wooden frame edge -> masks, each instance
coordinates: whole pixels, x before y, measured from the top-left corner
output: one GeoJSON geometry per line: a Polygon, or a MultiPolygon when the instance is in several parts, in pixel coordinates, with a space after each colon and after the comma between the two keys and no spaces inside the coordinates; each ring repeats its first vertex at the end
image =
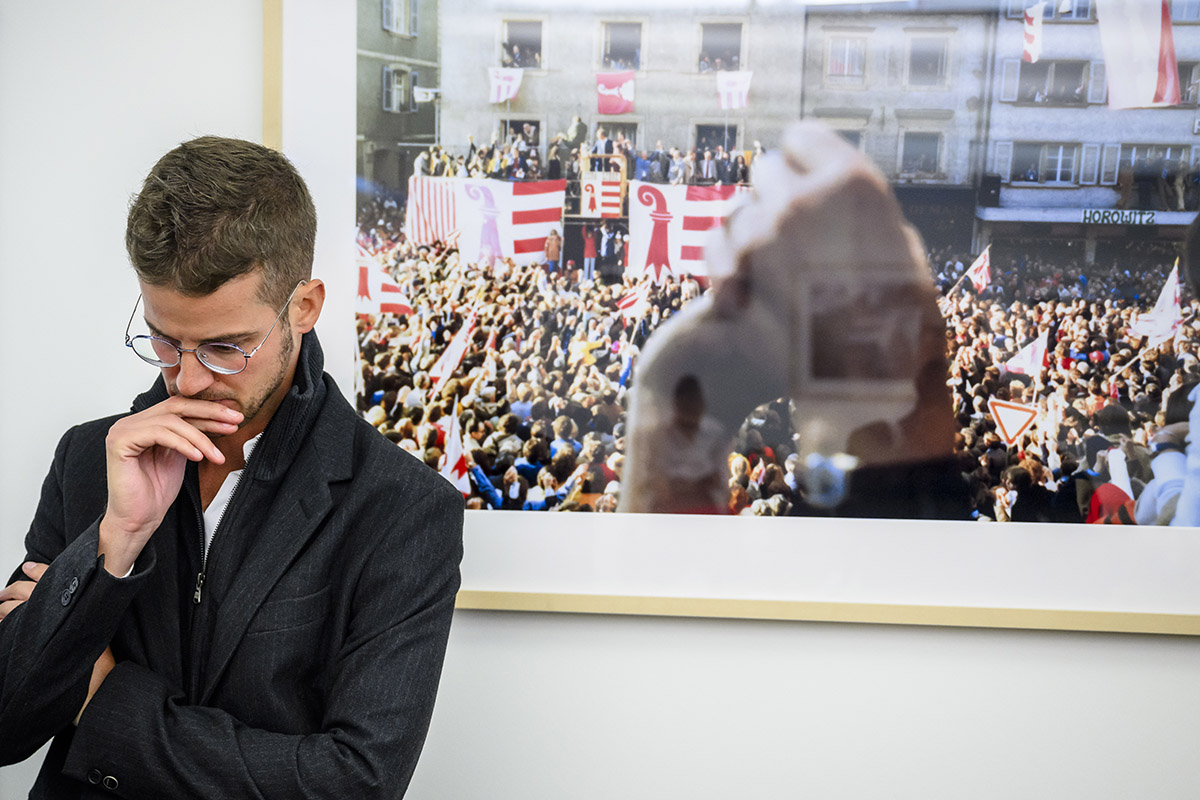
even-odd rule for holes
{"type": "Polygon", "coordinates": [[[1101,611],[846,603],[801,601],[540,593],[473,590],[460,590],[455,609],[652,616],[909,625],[1010,629],[1159,634],[1200,636],[1200,615],[1101,611]]]}
{"type": "Polygon", "coordinates": [[[262,144],[273,149],[282,150],[283,82],[283,0],[263,0],[263,73],[262,96],[262,144]]]}

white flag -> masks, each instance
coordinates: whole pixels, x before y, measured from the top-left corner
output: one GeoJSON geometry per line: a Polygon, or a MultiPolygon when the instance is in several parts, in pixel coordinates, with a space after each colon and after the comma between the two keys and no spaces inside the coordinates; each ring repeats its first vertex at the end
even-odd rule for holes
{"type": "Polygon", "coordinates": [[[1166,0],[1097,0],[1097,11],[1101,43],[1105,64],[1109,107],[1115,109],[1125,108],[1178,105],[1180,101],[1180,87],[1169,7],[1166,0]]]}
{"type": "Polygon", "coordinates": [[[436,424],[445,431],[445,446],[439,469],[441,475],[462,492],[465,496],[471,494],[471,488],[469,474],[469,467],[466,460],[461,429],[457,413],[451,413],[444,416],[436,424]]]}
{"type": "Polygon", "coordinates": [[[516,97],[521,84],[524,70],[520,68],[501,68],[493,67],[488,69],[490,92],[489,100],[493,103],[501,103],[516,97]]]}
{"type": "Polygon", "coordinates": [[[1140,315],[1137,320],[1130,328],[1130,333],[1148,338],[1147,346],[1156,346],[1175,336],[1182,326],[1182,316],[1180,304],[1180,290],[1178,274],[1178,261],[1168,277],[1152,310],[1140,315]]]}
{"type": "Polygon", "coordinates": [[[438,382],[450,378],[461,362],[465,355],[475,329],[477,317],[475,311],[471,311],[461,328],[454,336],[450,343],[429,372],[430,381],[436,386],[438,382]]]}
{"type": "Polygon", "coordinates": [[[717,75],[717,89],[719,97],[720,109],[725,110],[742,109],[748,107],[748,95],[753,71],[719,71],[717,75]]]}
{"type": "Polygon", "coordinates": [[[1039,60],[1042,49],[1043,23],[1044,12],[1047,4],[1044,0],[1026,9],[1024,13],[1024,40],[1023,61],[1034,63],[1039,60]]]}
{"type": "Polygon", "coordinates": [[[1038,337],[1023,348],[1007,362],[1003,365],[1007,371],[1021,374],[1036,378],[1040,375],[1043,368],[1048,344],[1048,331],[1043,331],[1038,337]]]}
{"type": "Polygon", "coordinates": [[[965,277],[969,279],[977,292],[982,292],[991,281],[990,270],[990,244],[972,264],[965,273],[965,277]]]}

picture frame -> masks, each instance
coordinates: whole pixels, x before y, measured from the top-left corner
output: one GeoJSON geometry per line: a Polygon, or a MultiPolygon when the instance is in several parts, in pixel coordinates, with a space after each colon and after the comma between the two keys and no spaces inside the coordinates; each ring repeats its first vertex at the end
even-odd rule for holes
{"type": "MultiPolygon", "coordinates": [[[[1200,635],[1200,537],[1195,529],[848,519],[751,519],[662,515],[538,514],[490,511],[467,513],[459,609],[602,614],[656,615],[800,621],[1200,635]]],[[[296,58],[345,60],[347,53],[331,54],[315,29],[294,19],[315,9],[281,0],[264,0],[263,142],[289,152],[302,121],[335,113],[340,131],[353,130],[353,104],[339,99],[322,108],[322,93],[309,91],[301,100],[287,89],[296,58]]],[[[350,323],[354,257],[351,239],[333,242],[328,228],[321,235],[342,268],[321,266],[331,297],[322,330],[350,323]]],[[[310,159],[302,169],[313,183],[351,182],[354,176],[326,174],[319,161],[310,159]]],[[[337,380],[348,397],[354,394],[348,368],[338,367],[337,380]]],[[[351,142],[336,142],[341,166],[351,142]]],[[[354,29],[340,16],[342,32],[354,29]]],[[[352,49],[344,35],[334,40],[352,49]]]]}

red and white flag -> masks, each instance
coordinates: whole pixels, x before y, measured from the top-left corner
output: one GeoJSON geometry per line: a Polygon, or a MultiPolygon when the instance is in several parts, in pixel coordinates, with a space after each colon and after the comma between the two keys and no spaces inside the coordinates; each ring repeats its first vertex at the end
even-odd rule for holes
{"type": "Polygon", "coordinates": [[[580,214],[585,217],[596,218],[616,218],[621,216],[622,209],[619,173],[592,173],[581,181],[581,203],[580,214]]]}
{"type": "Polygon", "coordinates": [[[718,71],[717,76],[717,87],[720,109],[725,110],[742,109],[748,107],[748,97],[753,71],[718,71]]]}
{"type": "Polygon", "coordinates": [[[430,245],[437,241],[448,242],[457,227],[455,208],[455,179],[413,176],[409,178],[405,229],[409,240],[420,245],[430,245]]]}
{"type": "Polygon", "coordinates": [[[436,386],[438,382],[450,378],[461,362],[465,355],[475,329],[477,321],[477,314],[473,309],[465,321],[429,372],[429,376],[432,382],[436,386]]]}
{"type": "Polygon", "coordinates": [[[965,277],[969,279],[977,292],[981,292],[991,283],[990,266],[990,245],[988,245],[983,252],[971,265],[965,273],[965,277]]]}
{"type": "Polygon", "coordinates": [[[459,243],[460,256],[467,261],[493,267],[497,258],[511,257],[515,263],[523,265],[544,261],[545,242],[551,230],[563,231],[562,218],[566,187],[566,180],[517,182],[482,179],[456,179],[456,216],[460,230],[459,243]]]}
{"type": "Polygon", "coordinates": [[[493,67],[488,69],[489,85],[489,102],[494,103],[500,103],[517,97],[523,76],[523,68],[503,68],[493,67]]]}
{"type": "Polygon", "coordinates": [[[1181,102],[1178,71],[1169,6],[1166,0],[1097,0],[1097,11],[1101,44],[1104,57],[1109,107],[1113,109],[1177,105],[1181,102]]]}
{"type": "Polygon", "coordinates": [[[1004,367],[1008,371],[1032,377],[1039,377],[1045,364],[1048,342],[1048,331],[1043,331],[1038,337],[1023,348],[1005,363],[1004,367]]]}
{"type": "Polygon", "coordinates": [[[1147,337],[1147,346],[1154,347],[1174,337],[1182,327],[1182,315],[1180,303],[1180,290],[1178,272],[1178,260],[1166,281],[1154,306],[1151,311],[1140,314],[1136,322],[1130,326],[1130,333],[1137,336],[1147,337]]]}
{"type": "Polygon", "coordinates": [[[544,243],[551,229],[562,231],[562,215],[566,184],[565,180],[518,182],[481,179],[443,178],[410,178],[406,230],[411,241],[421,245],[440,240],[456,246],[466,261],[492,266],[497,258],[512,257],[517,264],[535,263],[544,258],[544,243]]]}
{"type": "Polygon", "coordinates": [[[616,301],[617,308],[626,319],[638,319],[649,309],[650,305],[648,300],[649,284],[640,284],[619,297],[616,301]]]}
{"type": "Polygon", "coordinates": [[[395,283],[379,262],[360,246],[359,254],[356,260],[358,273],[358,286],[355,305],[356,313],[375,315],[387,313],[408,315],[413,313],[412,305],[406,297],[399,285],[395,283]]]}
{"type": "Polygon", "coordinates": [[[1024,48],[1022,57],[1024,61],[1034,63],[1038,61],[1042,51],[1043,21],[1045,9],[1047,2],[1043,0],[1024,10],[1024,48]]]}
{"type": "Polygon", "coordinates": [[[631,181],[629,206],[630,236],[629,258],[626,273],[636,279],[648,274],[658,283],[664,281],[667,274],[706,276],[708,271],[704,256],[704,247],[712,230],[733,210],[737,196],[749,187],[730,185],[706,186],[674,186],[631,181]]]}
{"type": "Polygon", "coordinates": [[[598,113],[603,114],[618,114],[631,113],[634,109],[634,100],[635,74],[633,70],[617,72],[596,73],[598,113]]]}
{"type": "Polygon", "coordinates": [[[436,424],[445,431],[445,449],[440,464],[439,473],[467,497],[471,492],[471,487],[469,475],[469,468],[466,458],[460,424],[457,413],[451,413],[444,416],[436,424]]]}

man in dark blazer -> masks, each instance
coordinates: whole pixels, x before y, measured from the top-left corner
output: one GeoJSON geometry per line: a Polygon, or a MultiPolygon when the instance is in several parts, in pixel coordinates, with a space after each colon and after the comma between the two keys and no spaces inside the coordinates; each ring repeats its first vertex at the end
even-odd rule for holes
{"type": "Polygon", "coordinates": [[[381,436],[355,413],[323,370],[323,356],[313,328],[324,301],[323,283],[310,278],[316,215],[303,181],[283,155],[252,143],[207,137],[180,145],[156,164],[130,210],[126,239],[142,292],[142,321],[132,317],[125,344],[161,371],[153,386],[135,400],[131,412],[73,427],[57,448],[26,543],[27,560],[0,594],[0,757],[5,764],[23,759],[54,739],[31,797],[391,798],[404,794],[427,732],[459,580],[463,498],[449,483],[381,436]]]}

